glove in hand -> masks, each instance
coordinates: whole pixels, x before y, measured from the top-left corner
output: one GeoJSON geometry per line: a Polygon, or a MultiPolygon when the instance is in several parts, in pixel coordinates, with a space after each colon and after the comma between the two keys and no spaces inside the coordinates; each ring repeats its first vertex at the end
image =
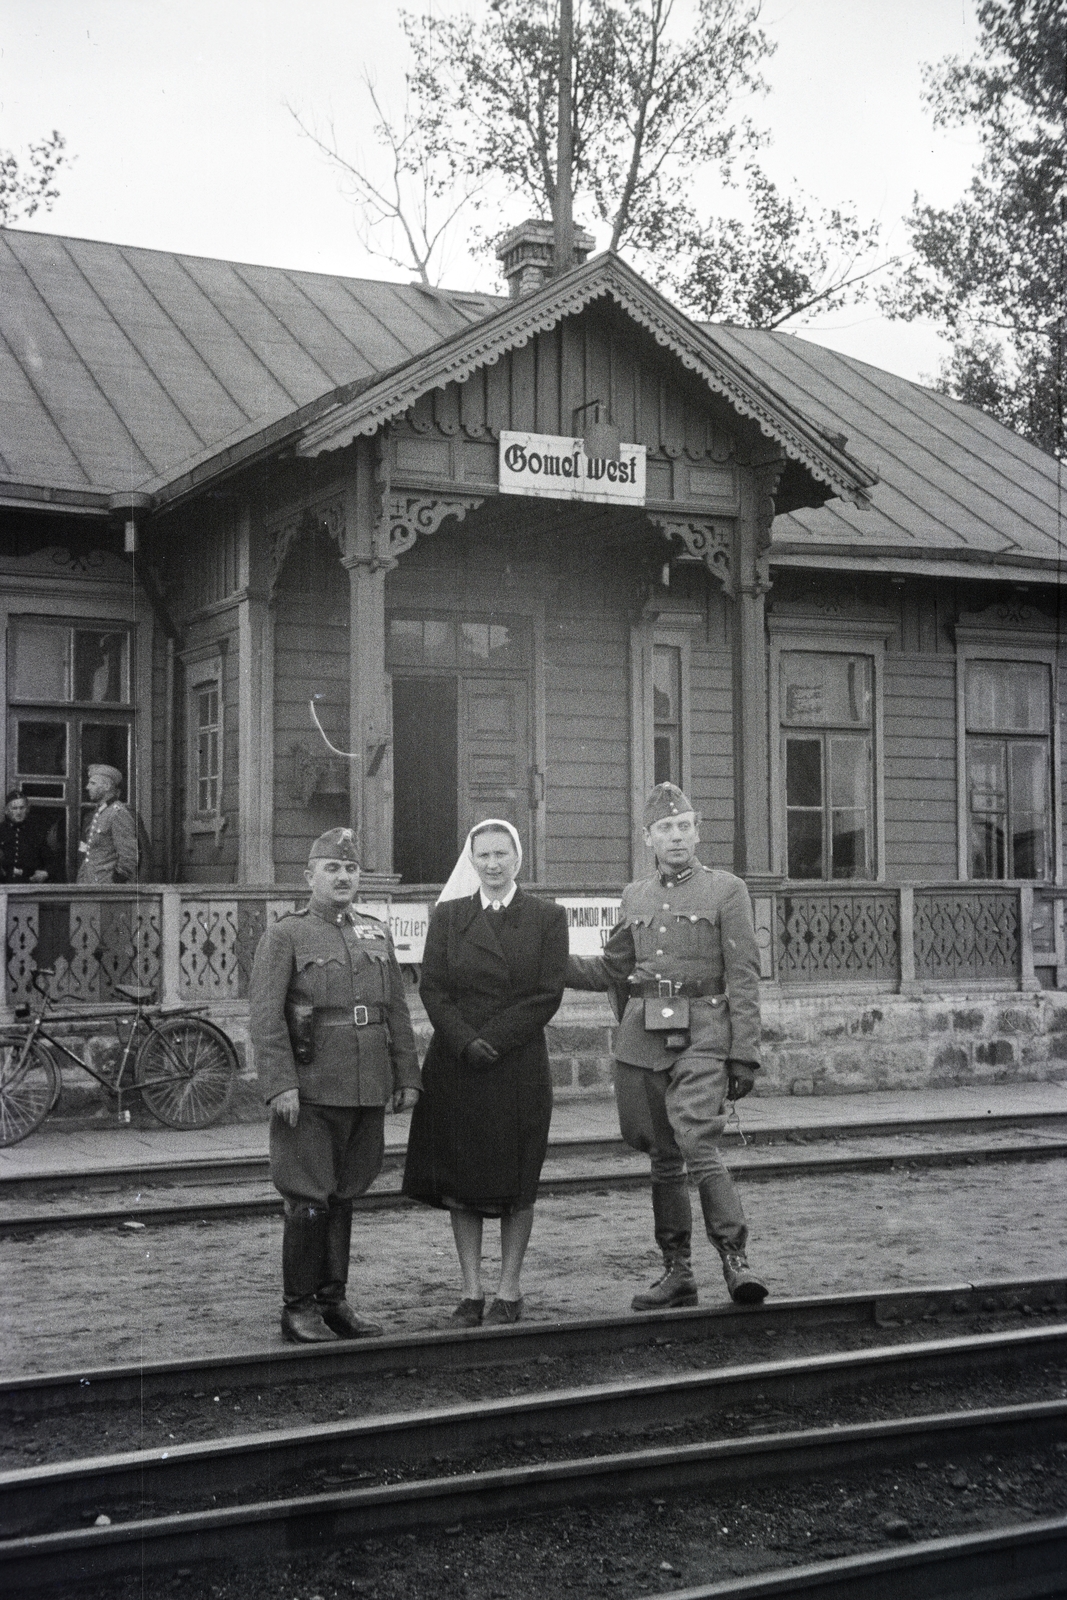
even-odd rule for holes
{"type": "Polygon", "coordinates": [[[728,1083],[727,1098],[732,1101],[741,1099],[748,1095],[753,1089],[755,1080],[755,1070],[746,1063],[727,1061],[728,1083]]]}
{"type": "Polygon", "coordinates": [[[465,1048],[463,1054],[467,1064],[473,1067],[489,1067],[499,1059],[498,1053],[486,1040],[479,1038],[475,1038],[465,1048]]]}

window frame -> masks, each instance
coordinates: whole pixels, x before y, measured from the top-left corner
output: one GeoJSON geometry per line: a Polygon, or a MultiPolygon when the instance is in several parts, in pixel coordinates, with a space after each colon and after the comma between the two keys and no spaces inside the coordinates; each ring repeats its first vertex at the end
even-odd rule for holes
{"type": "Polygon", "coordinates": [[[643,813],[646,798],[653,786],[655,768],[654,653],[657,646],[679,649],[679,692],[680,786],[687,795],[692,795],[692,730],[690,670],[694,626],[704,626],[704,617],[676,612],[661,620],[647,620],[634,626],[631,631],[632,870],[636,876],[648,871],[651,856],[644,842],[643,813]]]}
{"type": "Polygon", "coordinates": [[[217,643],[204,650],[189,652],[183,658],[186,676],[185,695],[186,735],[185,831],[187,840],[196,835],[214,835],[217,842],[225,821],[223,798],[225,778],[225,706],[223,665],[225,653],[217,643]],[[199,811],[199,749],[198,696],[209,686],[214,686],[218,700],[218,780],[217,805],[212,811],[199,811]]]}
{"type": "MultiPolygon", "coordinates": [[[[1062,885],[1064,868],[1061,789],[1062,773],[1058,670],[1058,653],[1054,642],[1041,643],[1031,634],[1007,633],[1000,635],[980,630],[957,627],[956,702],[957,718],[956,741],[957,775],[957,869],[960,882],[987,883],[1045,882],[1062,885]],[[968,735],[966,699],[968,666],[973,661],[1044,665],[1049,672],[1049,785],[1050,877],[1038,880],[1007,878],[973,878],[970,871],[970,815],[967,776],[967,747],[968,735]]],[[[1019,734],[1020,739],[1040,740],[1041,734],[1019,734]]],[[[989,734],[992,739],[1011,736],[989,734]]]]}
{"type": "MultiPolygon", "coordinates": [[[[793,729],[784,722],[782,696],[782,655],[795,652],[823,655],[864,656],[871,661],[871,802],[873,872],[868,878],[795,880],[800,883],[844,886],[886,881],[884,782],[884,674],[886,647],[893,630],[892,624],[850,619],[840,629],[825,620],[768,617],[769,652],[768,671],[768,709],[772,721],[768,743],[771,808],[771,859],[773,872],[787,881],[788,843],[784,747],[785,735],[793,729]]],[[[823,737],[828,725],[812,729],[823,737]]]]}

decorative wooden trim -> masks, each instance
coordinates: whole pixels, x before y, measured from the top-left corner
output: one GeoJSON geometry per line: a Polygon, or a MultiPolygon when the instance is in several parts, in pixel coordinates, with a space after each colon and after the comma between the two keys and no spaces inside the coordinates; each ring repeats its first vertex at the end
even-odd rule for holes
{"type": "Polygon", "coordinates": [[[451,516],[462,522],[468,512],[481,506],[485,497],[437,494],[425,495],[400,493],[388,496],[388,514],[377,532],[374,565],[393,567],[400,556],[412,548],[420,535],[427,536],[437,532],[444,520],[451,516]]]}
{"type": "Polygon", "coordinates": [[[349,446],[359,436],[372,436],[383,424],[404,414],[429,390],[463,382],[474,373],[600,299],[609,298],[718,395],[722,395],[739,414],[753,419],[765,435],[837,493],[856,504],[866,504],[866,491],[878,480],[800,413],[793,410],[739,360],[716,343],[713,330],[701,330],[616,256],[609,254],[597,258],[514,303],[407,364],[401,372],[370,386],[362,394],[332,408],[323,418],[306,426],[296,446],[298,456],[310,457],[349,446]]]}
{"type": "Polygon", "coordinates": [[[283,521],[268,525],[269,551],[268,584],[269,600],[273,603],[281,573],[292,545],[298,537],[306,537],[317,531],[323,532],[336,543],[342,556],[346,553],[346,528],[345,501],[343,496],[335,496],[300,509],[283,521]]]}
{"type": "Polygon", "coordinates": [[[667,538],[680,540],[689,554],[702,562],[710,573],[719,581],[725,594],[731,599],[735,597],[733,570],[733,524],[711,517],[679,517],[652,513],[648,518],[667,538]]]}

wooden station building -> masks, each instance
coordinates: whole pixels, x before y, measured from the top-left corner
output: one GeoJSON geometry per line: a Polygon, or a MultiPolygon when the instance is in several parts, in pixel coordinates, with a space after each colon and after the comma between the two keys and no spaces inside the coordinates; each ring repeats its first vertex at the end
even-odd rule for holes
{"type": "Polygon", "coordinates": [[[59,953],[69,991],[100,994],[120,970],[160,977],[169,993],[207,995],[231,1021],[241,1015],[251,951],[268,917],[291,902],[313,837],[341,821],[360,833],[368,899],[387,908],[406,959],[417,961],[427,908],[474,820],[507,816],[524,837],[525,881],[567,903],[578,948],[606,933],[623,882],[646,866],[640,800],[654,780],[678,780],[703,814],[704,857],[749,879],[764,953],[769,1052],[779,1085],[821,1088],[1065,1072],[1056,991],[1067,987],[1063,926],[1062,492],[1056,463],[976,410],[793,336],[693,323],[616,256],[596,256],[552,277],[545,229],[529,224],[502,244],[509,299],[239,265],[13,230],[0,230],[0,561],[7,785],[22,785],[50,842],[57,888],[7,892],[8,1002],[20,995],[42,944],[59,953]],[[70,888],[91,760],[120,767],[149,837],[138,896],[70,888]],[[901,1055],[882,1034],[919,1042],[901,1055]]]}

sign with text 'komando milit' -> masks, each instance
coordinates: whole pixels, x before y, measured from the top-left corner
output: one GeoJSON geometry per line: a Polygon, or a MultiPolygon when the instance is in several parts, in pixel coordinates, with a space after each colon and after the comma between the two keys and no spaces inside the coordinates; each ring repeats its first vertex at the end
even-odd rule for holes
{"type": "Polygon", "coordinates": [[[555,498],[612,504],[641,505],[645,504],[646,446],[621,443],[619,460],[587,457],[583,439],[512,431],[500,431],[499,484],[502,494],[555,498]]]}

